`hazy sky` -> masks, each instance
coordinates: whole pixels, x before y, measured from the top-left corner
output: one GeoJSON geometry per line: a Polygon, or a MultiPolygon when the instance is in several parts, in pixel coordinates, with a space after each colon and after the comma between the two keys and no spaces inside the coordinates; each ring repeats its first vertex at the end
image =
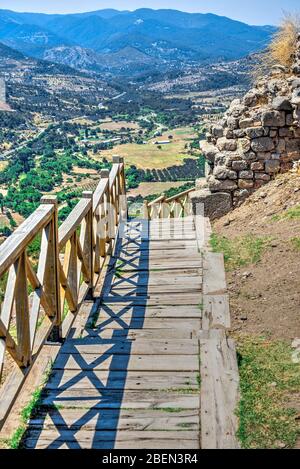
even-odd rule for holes
{"type": "Polygon", "coordinates": [[[284,11],[288,11],[293,13],[300,12],[300,0],[251,0],[246,2],[242,0],[83,0],[0,0],[0,8],[18,11],[23,11],[53,13],[65,13],[89,11],[105,8],[127,9],[132,10],[145,7],[154,8],[169,8],[178,9],[183,11],[207,13],[208,12],[226,16],[252,24],[274,24],[278,23],[284,11]]]}

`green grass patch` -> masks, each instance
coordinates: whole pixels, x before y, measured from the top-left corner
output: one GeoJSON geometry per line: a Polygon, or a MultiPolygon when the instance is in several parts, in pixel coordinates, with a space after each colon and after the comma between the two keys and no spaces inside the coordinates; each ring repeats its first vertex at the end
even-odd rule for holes
{"type": "Polygon", "coordinates": [[[41,384],[33,393],[29,402],[22,410],[20,416],[20,424],[13,434],[10,439],[5,441],[6,446],[10,449],[20,449],[22,446],[22,441],[26,431],[30,418],[37,414],[40,408],[41,402],[42,389],[48,380],[52,369],[52,363],[50,363],[45,373],[41,384]]]}
{"type": "Polygon", "coordinates": [[[243,448],[292,448],[299,433],[299,425],[296,420],[296,411],[286,406],[288,397],[294,393],[299,393],[300,385],[300,364],[293,363],[291,358],[292,348],[285,341],[269,341],[264,338],[246,336],[238,339],[238,349],[241,397],[238,410],[239,426],[237,435],[243,448]]]}
{"type": "Polygon", "coordinates": [[[155,407],[157,408],[153,408],[153,410],[158,410],[163,412],[174,413],[178,413],[183,411],[187,409],[172,407],[155,407]]]}
{"type": "Polygon", "coordinates": [[[192,423],[186,422],[181,423],[177,424],[177,427],[184,428],[190,428],[194,426],[194,423],[190,422],[192,423]]]}
{"type": "Polygon", "coordinates": [[[233,270],[236,268],[253,264],[259,262],[264,251],[269,247],[272,237],[262,236],[261,237],[250,234],[242,237],[236,237],[232,239],[214,233],[211,235],[210,242],[213,252],[221,252],[224,254],[224,258],[226,270],[233,270]]]}
{"type": "Polygon", "coordinates": [[[290,243],[291,242],[293,247],[295,248],[293,249],[300,251],[300,237],[294,237],[290,239],[290,243]]]}
{"type": "Polygon", "coordinates": [[[188,394],[186,395],[195,394],[199,394],[199,389],[197,388],[187,387],[185,388],[168,388],[163,390],[163,391],[168,392],[183,394],[183,395],[188,394]]]}
{"type": "Polygon", "coordinates": [[[297,206],[290,208],[280,214],[275,215],[272,217],[272,221],[288,220],[299,219],[300,217],[300,205],[297,205],[297,206]]]}

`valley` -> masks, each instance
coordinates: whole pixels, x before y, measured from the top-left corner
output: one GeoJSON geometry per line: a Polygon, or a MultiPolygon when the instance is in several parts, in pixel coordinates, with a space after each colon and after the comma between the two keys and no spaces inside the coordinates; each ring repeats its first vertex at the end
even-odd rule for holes
{"type": "Polygon", "coordinates": [[[0,160],[1,204],[0,231],[4,236],[9,235],[16,226],[36,208],[43,194],[54,193],[58,196],[60,207],[59,218],[62,222],[75,205],[83,190],[94,190],[101,168],[110,168],[112,156],[118,154],[125,157],[127,186],[132,204],[165,191],[175,190],[179,192],[193,186],[196,179],[204,175],[204,160],[199,149],[199,140],[204,133],[206,122],[220,117],[230,100],[242,93],[249,85],[249,71],[254,57],[232,61],[200,66],[189,66],[183,71],[156,73],[133,80],[104,78],[72,68],[27,56],[0,43],[0,72],[6,83],[8,103],[13,112],[0,111],[0,160]]]}

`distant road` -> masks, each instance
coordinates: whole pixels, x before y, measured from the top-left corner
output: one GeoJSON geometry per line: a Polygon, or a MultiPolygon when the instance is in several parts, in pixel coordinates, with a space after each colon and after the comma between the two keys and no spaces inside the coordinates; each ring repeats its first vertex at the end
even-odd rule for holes
{"type": "Polygon", "coordinates": [[[127,92],[124,92],[114,97],[108,99],[115,100],[127,94],[127,92]]]}
{"type": "MultiPolygon", "coordinates": [[[[28,142],[28,140],[17,147],[11,150],[6,151],[2,153],[0,153],[0,160],[8,160],[12,157],[15,152],[19,151],[27,146],[28,142]]],[[[44,129],[39,132],[33,137],[31,138],[36,138],[40,136],[44,131],[46,129],[44,129]]]]}

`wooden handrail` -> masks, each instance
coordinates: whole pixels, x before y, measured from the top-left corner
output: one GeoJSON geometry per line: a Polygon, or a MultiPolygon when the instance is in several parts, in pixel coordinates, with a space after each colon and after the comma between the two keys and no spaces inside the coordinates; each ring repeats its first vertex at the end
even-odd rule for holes
{"type": "Polygon", "coordinates": [[[148,203],[148,207],[152,207],[152,206],[161,202],[165,200],[165,196],[163,193],[162,195],[152,201],[148,203]]]}
{"type": "Polygon", "coordinates": [[[0,276],[8,274],[0,316],[0,378],[5,367],[7,353],[10,354],[16,370],[16,381],[12,387],[11,377],[3,385],[0,392],[0,426],[8,412],[40,349],[48,338],[57,341],[62,337],[62,330],[66,333],[88,291],[92,291],[113,249],[119,225],[126,209],[123,199],[126,194],[124,165],[123,158],[114,157],[111,171],[101,170],[101,178],[95,192],[83,192],[82,197],[58,230],[58,205],[56,196],[44,196],[41,200],[41,204],[0,247],[0,276]],[[32,261],[28,254],[28,245],[41,233],[41,243],[37,269],[33,268],[32,261]],[[1,405],[1,396],[6,394],[5,404],[1,405]],[[16,331],[17,339],[11,332],[12,326],[16,331]],[[7,398],[7,385],[12,398],[7,398]]]}
{"type": "Polygon", "coordinates": [[[92,206],[92,201],[87,199],[81,199],[66,219],[59,229],[58,235],[59,241],[59,248],[62,249],[70,238],[88,212],[92,206]]]}
{"type": "Polygon", "coordinates": [[[0,278],[16,260],[20,255],[25,246],[29,244],[44,225],[48,223],[52,216],[54,210],[52,206],[48,205],[40,205],[35,212],[26,219],[4,243],[0,247],[0,278]]]}
{"type": "Polygon", "coordinates": [[[150,202],[144,201],[144,217],[148,219],[167,218],[180,218],[190,214],[191,212],[191,207],[188,196],[190,192],[194,191],[195,187],[187,190],[168,198],[163,194],[154,200],[150,202]]]}
{"type": "Polygon", "coordinates": [[[173,196],[165,199],[165,203],[166,202],[168,203],[174,201],[172,200],[176,200],[180,199],[191,192],[196,190],[194,186],[193,188],[187,190],[173,196]]]}

